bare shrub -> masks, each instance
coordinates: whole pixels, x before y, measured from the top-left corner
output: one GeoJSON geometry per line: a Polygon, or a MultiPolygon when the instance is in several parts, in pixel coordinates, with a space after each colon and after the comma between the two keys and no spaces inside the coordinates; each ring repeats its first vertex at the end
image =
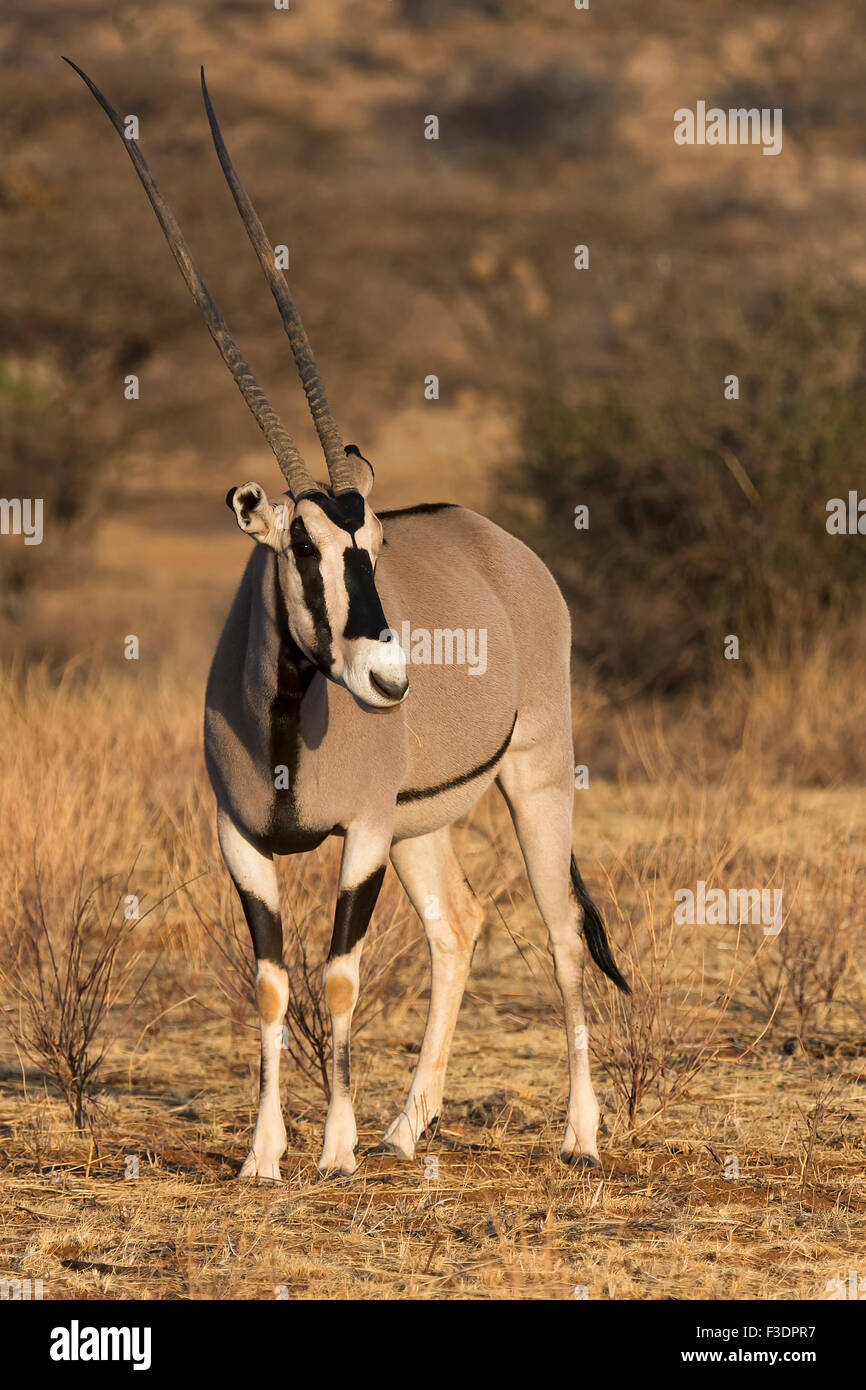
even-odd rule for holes
{"type": "Polygon", "coordinates": [[[799,1190],[801,1195],[811,1179],[817,1180],[813,1170],[813,1163],[818,1148],[832,1145],[838,1141],[844,1133],[845,1125],[854,1118],[848,1111],[852,1089],[862,1081],[865,1068],[861,1068],[857,1075],[845,1078],[839,1073],[826,1076],[822,1080],[814,1079],[814,1089],[811,1106],[807,1109],[797,1105],[800,1121],[797,1125],[797,1141],[799,1150],[800,1174],[799,1190]],[[824,1128],[834,1121],[836,1126],[829,1136],[824,1128]]]}
{"type": "Polygon", "coordinates": [[[684,966],[681,957],[681,943],[672,920],[659,924],[655,884],[641,888],[642,910],[639,917],[624,909],[615,893],[613,905],[627,944],[620,946],[621,966],[632,987],[632,996],[626,999],[605,982],[593,980],[589,989],[594,998],[595,1025],[590,1031],[590,1047],[625,1110],[628,1130],[633,1132],[650,1124],[689,1093],[698,1077],[729,1043],[720,1032],[742,972],[737,976],[735,955],[727,981],[721,989],[708,985],[704,961],[697,959],[684,966]],[[654,1100],[648,1114],[639,1121],[639,1111],[650,1095],[654,1100]]]}
{"type": "Polygon", "coordinates": [[[815,876],[817,885],[802,895],[797,912],[789,917],[782,931],[767,942],[767,947],[757,959],[753,984],[760,1003],[769,1018],[774,1014],[783,1019],[792,1012],[796,1019],[798,1035],[802,1038],[809,1027],[820,1021],[826,1022],[848,973],[856,929],[855,882],[858,867],[848,859],[841,876],[838,869],[828,865],[815,876]]]}
{"type": "MultiPolygon", "coordinates": [[[[130,939],[138,921],[127,919],[122,910],[129,880],[111,897],[109,881],[102,880],[86,890],[83,866],[65,910],[62,896],[48,905],[43,875],[35,858],[32,891],[21,895],[21,916],[17,922],[3,921],[7,962],[0,967],[0,978],[10,1001],[2,1017],[16,1047],[51,1077],[64,1097],[77,1129],[93,1128],[96,1111],[95,1092],[100,1070],[115,1034],[111,1022],[112,1011],[135,976],[143,952],[130,949],[130,939]]],[[[143,980],[125,1007],[136,1001],[143,980]]]]}

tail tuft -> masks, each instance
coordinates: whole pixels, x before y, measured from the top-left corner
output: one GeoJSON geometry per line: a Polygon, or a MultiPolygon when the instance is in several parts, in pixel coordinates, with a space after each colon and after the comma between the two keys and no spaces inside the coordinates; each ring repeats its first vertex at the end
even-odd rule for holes
{"type": "Polygon", "coordinates": [[[572,853],[570,868],[572,885],[583,914],[583,934],[592,959],[601,971],[626,995],[631,994],[630,987],[617,967],[612,954],[603,921],[583,882],[572,853]]]}

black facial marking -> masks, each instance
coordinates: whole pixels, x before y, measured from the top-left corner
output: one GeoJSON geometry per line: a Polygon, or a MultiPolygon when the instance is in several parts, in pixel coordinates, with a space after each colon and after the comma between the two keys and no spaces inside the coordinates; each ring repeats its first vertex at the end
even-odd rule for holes
{"type": "MultiPolygon", "coordinates": [[[[320,566],[320,556],[314,547],[314,553],[308,556],[294,554],[294,561],[301,580],[304,602],[313,619],[315,636],[314,641],[314,653],[318,664],[328,670],[333,664],[332,637],[325,599],[324,586],[320,566]]],[[[290,537],[292,545],[299,544],[311,545],[310,537],[302,520],[296,516],[290,527],[290,537]]]]}
{"type": "Polygon", "coordinates": [[[292,552],[296,559],[305,558],[318,558],[319,554],[318,549],[310,536],[302,519],[297,517],[293,520],[290,530],[290,541],[292,552]]]}
{"type": "Polygon", "coordinates": [[[347,954],[366,933],[385,873],[386,866],[382,865],[357,887],[342,891],[339,895],[336,909],[333,933],[328,959],[347,954]]]}
{"type": "Polygon", "coordinates": [[[428,788],[403,790],[397,794],[397,804],[424,799],[465,784],[491,770],[504,755],[510,743],[518,717],[516,711],[512,724],[507,736],[498,750],[484,763],[465,773],[428,788]]]}
{"type": "Polygon", "coordinates": [[[363,526],[365,513],[364,500],[358,491],[355,490],[332,497],[322,491],[304,494],[304,500],[315,502],[333,524],[346,531],[352,536],[363,526]]]}
{"type": "Polygon", "coordinates": [[[349,602],[347,620],[343,635],[348,640],[363,638],[378,640],[387,628],[387,623],[374,582],[373,567],[369,553],[363,549],[347,547],[344,553],[344,579],[349,602]]]}

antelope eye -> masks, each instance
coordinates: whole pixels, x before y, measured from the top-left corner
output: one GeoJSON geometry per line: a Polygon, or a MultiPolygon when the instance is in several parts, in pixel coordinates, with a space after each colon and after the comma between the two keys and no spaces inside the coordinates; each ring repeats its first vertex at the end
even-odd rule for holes
{"type": "Polygon", "coordinates": [[[314,545],[308,541],[296,541],[292,543],[292,552],[295,558],[307,558],[315,556],[318,553],[314,545]]]}

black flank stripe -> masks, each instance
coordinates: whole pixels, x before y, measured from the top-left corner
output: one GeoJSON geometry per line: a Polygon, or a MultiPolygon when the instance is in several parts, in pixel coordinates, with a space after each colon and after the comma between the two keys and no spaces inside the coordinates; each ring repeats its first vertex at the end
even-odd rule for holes
{"type": "Polygon", "coordinates": [[[499,762],[506,752],[512,737],[518,716],[516,711],[509,732],[500,748],[486,762],[465,773],[429,788],[404,790],[397,794],[397,804],[429,798],[451,789],[465,784],[489,771],[499,762]]]}

